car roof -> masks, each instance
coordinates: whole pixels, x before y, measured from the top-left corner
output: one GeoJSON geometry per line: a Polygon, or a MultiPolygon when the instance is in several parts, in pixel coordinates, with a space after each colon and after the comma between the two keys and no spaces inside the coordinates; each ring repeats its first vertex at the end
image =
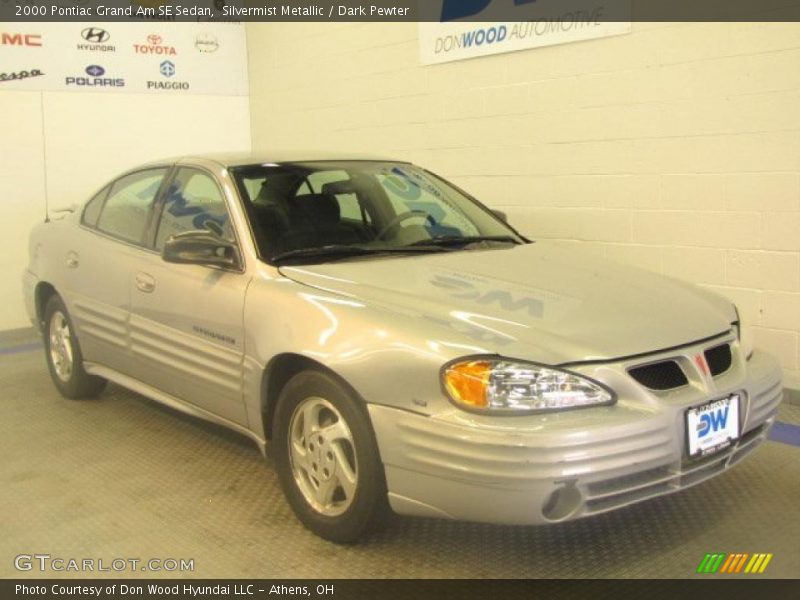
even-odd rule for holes
{"type": "Polygon", "coordinates": [[[193,154],[154,161],[142,166],[161,165],[168,163],[175,163],[190,164],[200,161],[210,161],[215,162],[225,167],[231,167],[258,164],[328,161],[369,161],[392,162],[406,162],[384,156],[359,154],[312,151],[264,151],[262,152],[238,152],[204,153],[193,154]]]}

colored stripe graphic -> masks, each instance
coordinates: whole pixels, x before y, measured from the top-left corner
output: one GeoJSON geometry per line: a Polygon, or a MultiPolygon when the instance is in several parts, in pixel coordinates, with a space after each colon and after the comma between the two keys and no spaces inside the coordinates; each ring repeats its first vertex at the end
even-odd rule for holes
{"type": "Polygon", "coordinates": [[[736,567],[735,573],[738,573],[742,570],[749,555],[748,553],[744,553],[740,555],[740,559],[736,567]]]}
{"type": "Polygon", "coordinates": [[[696,572],[706,574],[737,574],[741,573],[750,574],[759,574],[764,572],[773,555],[770,553],[757,553],[753,554],[745,553],[707,553],[698,566],[696,572]]]}
{"type": "Polygon", "coordinates": [[[724,563],[720,571],[721,573],[730,572],[732,571],[728,570],[736,563],[736,559],[738,555],[734,554],[730,554],[727,559],[724,563]]]}
{"type": "Polygon", "coordinates": [[[697,569],[697,573],[716,573],[726,556],[726,553],[716,553],[714,554],[706,554],[697,569]]]}
{"type": "Polygon", "coordinates": [[[760,568],[758,572],[762,574],[771,560],[773,556],[772,552],[768,554],[766,554],[765,558],[761,564],[760,568]]]}

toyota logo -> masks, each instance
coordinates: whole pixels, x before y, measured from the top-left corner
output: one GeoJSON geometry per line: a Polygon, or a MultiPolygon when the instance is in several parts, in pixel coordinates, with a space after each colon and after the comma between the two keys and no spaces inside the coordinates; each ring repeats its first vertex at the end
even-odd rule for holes
{"type": "Polygon", "coordinates": [[[155,34],[151,34],[147,36],[147,38],[148,42],[153,45],[160,45],[162,42],[162,37],[159,35],[155,34]]]}
{"type": "Polygon", "coordinates": [[[105,74],[104,68],[98,65],[91,65],[86,67],[85,72],[89,75],[93,77],[100,77],[105,74]]]}
{"type": "Polygon", "coordinates": [[[99,28],[91,27],[82,30],[81,35],[83,39],[89,42],[97,43],[101,43],[106,41],[110,38],[110,34],[106,30],[99,28]]]}

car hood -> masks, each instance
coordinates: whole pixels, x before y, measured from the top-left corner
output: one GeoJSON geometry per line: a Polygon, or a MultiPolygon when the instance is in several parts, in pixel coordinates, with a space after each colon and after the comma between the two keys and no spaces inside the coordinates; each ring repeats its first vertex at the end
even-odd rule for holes
{"type": "Polygon", "coordinates": [[[545,242],[516,246],[401,257],[377,258],[281,268],[280,273],[296,282],[349,297],[374,308],[380,307],[413,317],[413,326],[425,335],[441,337],[442,325],[450,334],[449,343],[456,338],[470,351],[493,353],[539,361],[557,363],[613,359],[656,351],[711,337],[729,330],[736,313],[728,300],[689,284],[632,267],[555,248],[545,242]]]}

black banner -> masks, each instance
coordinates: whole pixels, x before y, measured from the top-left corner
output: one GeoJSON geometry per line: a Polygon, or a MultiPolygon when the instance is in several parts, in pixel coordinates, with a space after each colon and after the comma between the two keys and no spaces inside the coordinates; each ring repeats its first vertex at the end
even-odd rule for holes
{"type": "Polygon", "coordinates": [[[517,598],[529,600],[564,598],[571,600],[607,598],[645,598],[649,599],[691,597],[714,597],[729,600],[752,600],[756,598],[796,598],[800,593],[800,582],[796,580],[771,580],[734,577],[686,580],[291,580],[14,580],[3,580],[0,584],[0,598],[65,600],[81,598],[146,600],[166,598],[183,600],[234,598],[261,600],[276,598],[334,598],[338,600],[363,599],[420,600],[429,598],[439,600],[509,600],[517,598]]]}
{"type": "Polygon", "coordinates": [[[575,20],[590,15],[595,21],[711,21],[726,22],[749,21],[800,21],[800,0],[0,0],[0,20],[12,22],[59,22],[187,21],[333,22],[337,21],[366,22],[536,21],[550,18],[554,13],[575,15],[575,20]]]}

